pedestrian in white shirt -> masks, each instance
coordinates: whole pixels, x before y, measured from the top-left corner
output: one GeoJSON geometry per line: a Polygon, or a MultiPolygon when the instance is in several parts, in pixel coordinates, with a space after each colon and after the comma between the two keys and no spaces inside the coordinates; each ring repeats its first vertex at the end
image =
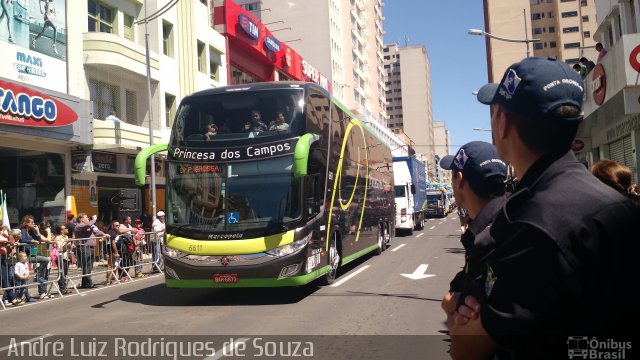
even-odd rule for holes
{"type": "MultiPolygon", "coordinates": [[[[165,211],[161,210],[157,212],[157,217],[154,221],[152,225],[153,230],[155,234],[152,238],[151,245],[153,261],[158,267],[160,262],[161,256],[161,246],[165,232],[165,211]]],[[[157,267],[152,268],[152,272],[157,272],[159,271],[157,267]]]]}

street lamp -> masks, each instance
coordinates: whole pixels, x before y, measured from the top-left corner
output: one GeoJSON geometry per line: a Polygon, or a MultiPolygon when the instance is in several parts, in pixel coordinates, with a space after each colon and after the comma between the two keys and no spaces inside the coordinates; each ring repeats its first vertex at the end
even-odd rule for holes
{"type": "Polygon", "coordinates": [[[509,42],[526,43],[527,49],[527,57],[531,56],[530,55],[530,43],[535,42],[540,42],[540,39],[529,39],[528,37],[527,22],[526,11],[527,10],[523,9],[524,22],[525,28],[525,39],[518,39],[508,38],[497,36],[479,29],[469,29],[468,32],[469,35],[473,35],[484,36],[492,38],[497,40],[509,42]]]}
{"type": "Polygon", "coordinates": [[[474,128],[471,130],[478,131],[486,131],[490,132],[492,131],[491,129],[479,128],[474,128]]]}

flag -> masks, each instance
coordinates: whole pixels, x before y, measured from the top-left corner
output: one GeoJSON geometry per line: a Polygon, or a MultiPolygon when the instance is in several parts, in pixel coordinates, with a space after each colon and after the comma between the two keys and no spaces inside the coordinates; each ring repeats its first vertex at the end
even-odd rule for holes
{"type": "Polygon", "coordinates": [[[0,192],[0,218],[2,221],[2,225],[6,225],[9,229],[10,231],[10,225],[6,202],[6,193],[3,193],[1,189],[0,192]]]}

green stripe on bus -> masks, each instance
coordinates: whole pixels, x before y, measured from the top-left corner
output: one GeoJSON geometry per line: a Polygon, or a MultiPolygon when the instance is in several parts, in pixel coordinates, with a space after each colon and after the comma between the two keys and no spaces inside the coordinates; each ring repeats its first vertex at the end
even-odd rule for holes
{"type": "Polygon", "coordinates": [[[188,254],[205,256],[226,255],[241,255],[262,253],[269,250],[292,243],[294,240],[295,230],[291,230],[285,233],[256,238],[232,240],[197,240],[181,237],[171,235],[167,235],[167,240],[166,245],[171,248],[188,254]]]}
{"type": "Polygon", "coordinates": [[[298,286],[307,284],[312,281],[325,274],[329,271],[329,265],[305,275],[298,276],[279,279],[275,278],[261,278],[239,279],[237,283],[214,283],[213,278],[209,279],[188,279],[182,280],[167,278],[165,280],[166,287],[177,288],[232,288],[255,287],[279,287],[298,286]]]}

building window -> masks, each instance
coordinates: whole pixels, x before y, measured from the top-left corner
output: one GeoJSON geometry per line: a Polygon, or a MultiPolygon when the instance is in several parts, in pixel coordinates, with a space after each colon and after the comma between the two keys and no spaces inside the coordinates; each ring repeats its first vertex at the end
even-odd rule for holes
{"type": "Polygon", "coordinates": [[[586,0],[581,0],[580,3],[582,7],[584,7],[588,6],[588,1],[586,0]]]}
{"type": "Polygon", "coordinates": [[[556,48],[557,46],[557,45],[556,41],[552,41],[549,43],[549,47],[552,48],[556,48]]]}
{"type": "Polygon", "coordinates": [[[549,11],[548,14],[548,18],[554,18],[554,13],[551,11],[549,11]]]}
{"type": "Polygon", "coordinates": [[[590,35],[590,31],[584,31],[583,33],[583,37],[585,38],[589,38],[591,37],[590,35]]]}
{"type": "Polygon", "coordinates": [[[175,114],[176,106],[176,97],[168,93],[165,93],[165,125],[167,128],[171,128],[172,126],[175,114]]]}
{"type": "Polygon", "coordinates": [[[128,123],[136,125],[141,125],[142,121],[138,119],[137,112],[137,99],[138,97],[136,92],[132,90],[125,90],[125,118],[128,123]]]}
{"type": "Polygon", "coordinates": [[[173,25],[170,23],[163,20],[162,30],[163,32],[163,54],[170,57],[173,57],[173,25]]]}
{"type": "Polygon", "coordinates": [[[574,42],[572,43],[568,43],[564,44],[564,48],[567,49],[578,48],[580,47],[580,43],[578,42],[574,42]]]}
{"type": "Polygon", "coordinates": [[[535,50],[539,50],[543,49],[543,44],[539,42],[535,43],[534,44],[534,48],[535,50]]]}
{"type": "Polygon", "coordinates": [[[577,27],[569,27],[563,28],[563,33],[568,33],[579,32],[579,27],[575,26],[577,27]]]}
{"type": "Polygon", "coordinates": [[[201,73],[206,73],[207,69],[206,64],[206,60],[205,45],[202,41],[197,41],[198,71],[203,72],[201,73]]]}
{"type": "Polygon", "coordinates": [[[555,33],[555,28],[554,26],[551,26],[548,28],[548,32],[551,33],[555,33]]]}
{"type": "Polygon", "coordinates": [[[256,11],[260,10],[259,5],[260,5],[259,2],[254,2],[256,3],[250,3],[242,5],[247,11],[256,11]]]}
{"type": "Polygon", "coordinates": [[[571,2],[576,0],[561,0],[561,2],[571,2]]]}
{"type": "Polygon", "coordinates": [[[96,119],[105,119],[109,115],[111,111],[115,111],[117,115],[120,114],[119,87],[115,85],[113,85],[94,79],[89,79],[89,83],[90,99],[93,103],[93,117],[96,119]]]}
{"type": "Polygon", "coordinates": [[[534,13],[531,15],[532,19],[533,20],[540,20],[542,17],[541,13],[534,13]]]}
{"type": "Polygon", "coordinates": [[[114,26],[115,10],[112,8],[104,5],[101,1],[95,0],[88,0],[88,32],[97,32],[114,33],[114,26]]]}
{"type": "Polygon", "coordinates": [[[541,0],[531,0],[531,5],[539,5],[541,2],[541,0]]]}
{"type": "Polygon", "coordinates": [[[220,82],[220,69],[222,61],[221,54],[216,51],[213,47],[209,47],[209,73],[211,80],[220,82]]]}
{"type": "Polygon", "coordinates": [[[582,18],[582,22],[589,22],[589,16],[587,15],[583,15],[582,18]]]}
{"type": "Polygon", "coordinates": [[[126,14],[124,14],[124,38],[131,41],[134,41],[134,17],[130,15],[126,14]]]}
{"type": "Polygon", "coordinates": [[[542,28],[533,28],[533,34],[538,35],[538,34],[542,34],[542,28]]]}
{"type": "Polygon", "coordinates": [[[561,15],[563,18],[574,17],[578,16],[578,12],[576,11],[571,11],[567,12],[563,12],[561,15]]]}

